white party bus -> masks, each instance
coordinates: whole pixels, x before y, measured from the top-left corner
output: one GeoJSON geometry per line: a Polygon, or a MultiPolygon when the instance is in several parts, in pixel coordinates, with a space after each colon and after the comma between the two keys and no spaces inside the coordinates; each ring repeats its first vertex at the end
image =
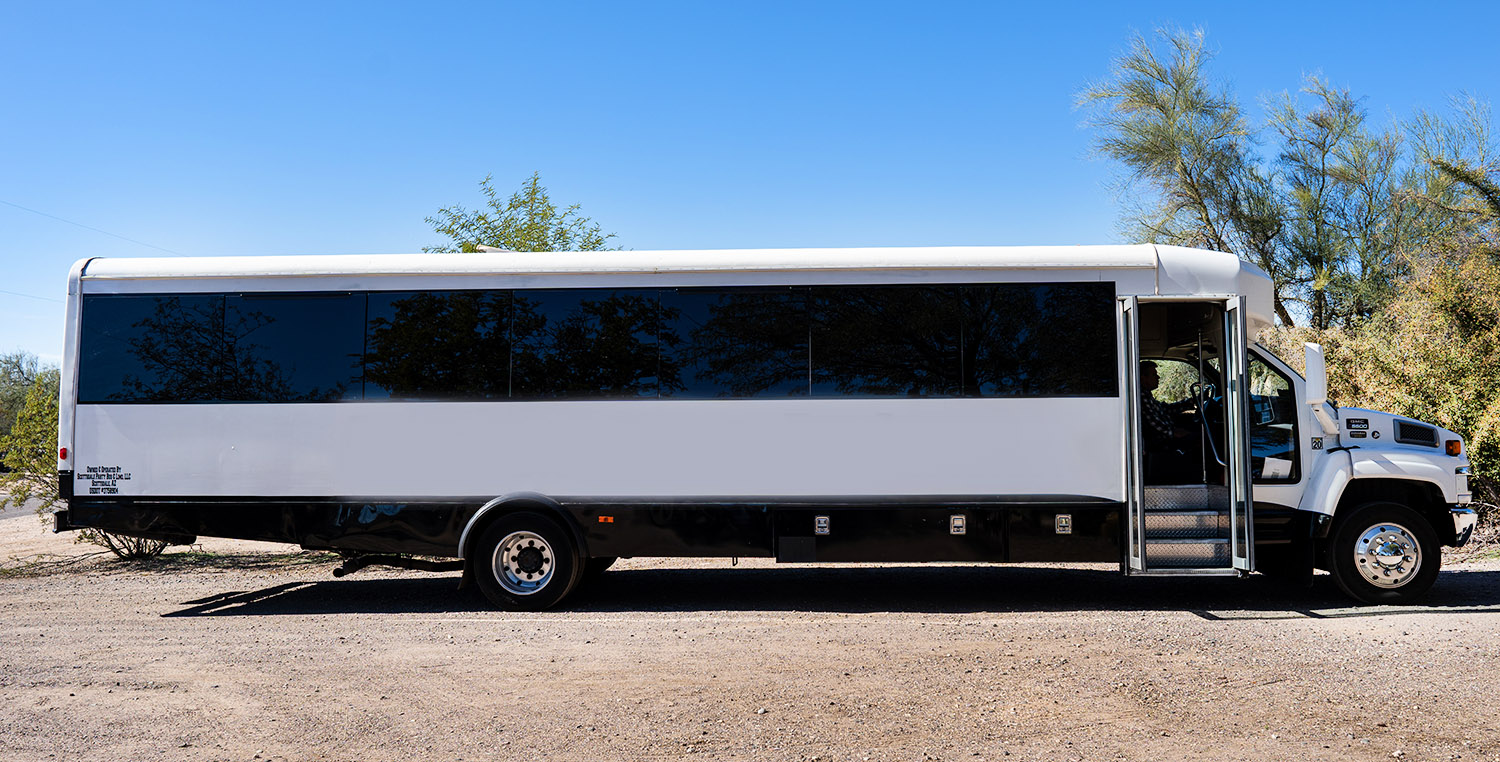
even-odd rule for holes
{"type": "Polygon", "coordinates": [[[180,543],[207,536],[288,542],[350,555],[338,575],[371,563],[464,571],[497,606],[518,609],[548,608],[622,556],[768,556],[784,562],[1117,562],[1130,575],[1244,575],[1257,570],[1305,579],[1321,567],[1349,594],[1364,602],[1411,602],[1435,582],[1442,546],[1465,544],[1474,525],[1463,440],[1432,424],[1329,404],[1320,350],[1308,344],[1306,380],[1251,339],[1271,322],[1271,281],[1256,267],[1227,254],[1152,245],[1060,247],[455,254],[80,260],[70,274],[61,397],[59,529],[89,528],[180,543]]]}

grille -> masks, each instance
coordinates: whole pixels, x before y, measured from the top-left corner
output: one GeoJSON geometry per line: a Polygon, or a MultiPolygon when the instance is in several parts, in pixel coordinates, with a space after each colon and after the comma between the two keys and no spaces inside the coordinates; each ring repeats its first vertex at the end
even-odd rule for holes
{"type": "Polygon", "coordinates": [[[1395,421],[1395,438],[1398,443],[1438,447],[1438,436],[1435,428],[1429,426],[1399,420],[1395,421]]]}

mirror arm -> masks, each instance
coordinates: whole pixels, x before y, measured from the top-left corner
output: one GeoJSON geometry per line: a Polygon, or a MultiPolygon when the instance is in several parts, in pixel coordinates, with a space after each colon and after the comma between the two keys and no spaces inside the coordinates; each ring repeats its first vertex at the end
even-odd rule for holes
{"type": "Polygon", "coordinates": [[[1338,435],[1338,427],[1332,408],[1327,402],[1327,376],[1323,350],[1321,346],[1315,343],[1305,343],[1305,375],[1304,400],[1312,409],[1313,414],[1326,435],[1338,435]]]}
{"type": "Polygon", "coordinates": [[[1337,435],[1339,432],[1338,426],[1332,415],[1330,406],[1326,402],[1311,406],[1313,414],[1320,425],[1325,435],[1337,435]]]}

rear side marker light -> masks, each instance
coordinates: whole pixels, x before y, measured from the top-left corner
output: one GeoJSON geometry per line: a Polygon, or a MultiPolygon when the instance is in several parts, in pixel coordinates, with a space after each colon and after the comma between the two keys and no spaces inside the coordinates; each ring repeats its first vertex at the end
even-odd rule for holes
{"type": "Polygon", "coordinates": [[[68,457],[68,449],[65,447],[60,447],[58,453],[59,451],[59,460],[66,461],[68,457]]]}
{"type": "Polygon", "coordinates": [[[1459,456],[1462,452],[1462,440],[1445,440],[1445,446],[1446,454],[1450,456],[1459,456]]]}

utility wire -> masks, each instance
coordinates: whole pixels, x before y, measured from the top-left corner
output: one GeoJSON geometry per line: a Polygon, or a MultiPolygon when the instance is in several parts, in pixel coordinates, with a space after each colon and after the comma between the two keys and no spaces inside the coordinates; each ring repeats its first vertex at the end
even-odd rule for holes
{"type": "Polygon", "coordinates": [[[153,249],[177,256],[188,256],[180,252],[133,239],[94,227],[76,222],[0,199],[0,203],[12,207],[81,228],[108,236],[137,245],[153,249]]]}
{"type": "Polygon", "coordinates": [[[40,296],[7,290],[0,290],[0,294],[4,294],[44,301],[59,303],[63,303],[63,300],[54,298],[40,296]]]}

